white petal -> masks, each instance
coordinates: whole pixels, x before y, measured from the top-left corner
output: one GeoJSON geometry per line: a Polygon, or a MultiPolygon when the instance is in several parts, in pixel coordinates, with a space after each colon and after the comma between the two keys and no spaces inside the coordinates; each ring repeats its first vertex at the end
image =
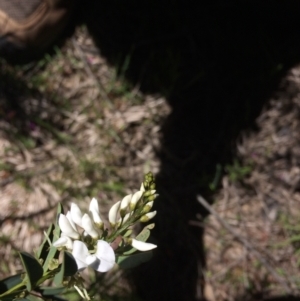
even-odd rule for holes
{"type": "Polygon", "coordinates": [[[153,249],[157,247],[158,246],[150,243],[143,242],[135,239],[132,239],[132,241],[131,245],[136,249],[140,251],[148,251],[153,249]]]}
{"type": "Polygon", "coordinates": [[[97,255],[90,255],[86,257],[86,261],[87,265],[93,267],[94,264],[94,266],[97,265],[98,267],[100,260],[95,256],[97,255]]]}
{"type": "Polygon", "coordinates": [[[132,194],[130,194],[126,196],[122,199],[121,204],[120,206],[121,210],[126,210],[132,197],[132,194]]]}
{"type": "Polygon", "coordinates": [[[76,240],[73,244],[73,249],[72,254],[76,261],[78,268],[79,272],[80,271],[87,267],[86,258],[90,255],[86,245],[81,241],[76,240]]]}
{"type": "Polygon", "coordinates": [[[56,247],[60,247],[64,246],[67,242],[67,236],[63,237],[61,237],[53,243],[53,246],[56,247]]]}
{"type": "Polygon", "coordinates": [[[98,202],[96,198],[92,198],[91,203],[90,201],[89,211],[92,211],[93,210],[99,214],[99,209],[98,202]]]}
{"type": "Polygon", "coordinates": [[[100,272],[106,272],[111,269],[112,269],[115,263],[115,255],[114,251],[110,245],[105,241],[101,240],[98,240],[97,245],[97,250],[96,255],[97,257],[100,261],[100,263],[96,270],[100,272]]]}
{"type": "Polygon", "coordinates": [[[78,239],[80,237],[79,233],[74,230],[70,223],[68,219],[64,214],[60,214],[59,217],[58,223],[61,230],[65,235],[70,237],[74,239],[78,239]]]}
{"type": "Polygon", "coordinates": [[[89,210],[95,223],[99,225],[100,227],[103,223],[101,218],[100,218],[98,202],[96,198],[93,198],[90,203],[89,210]]]}
{"type": "Polygon", "coordinates": [[[143,183],[142,182],[140,189],[140,191],[145,192],[145,188],[143,183]]]}
{"type": "Polygon", "coordinates": [[[109,211],[109,216],[108,214],[109,221],[111,225],[115,225],[117,223],[119,208],[120,208],[120,204],[121,202],[119,201],[113,205],[109,211]]]}
{"type": "Polygon", "coordinates": [[[92,210],[94,209],[90,210],[90,213],[93,219],[94,223],[98,225],[102,225],[103,223],[101,218],[98,213],[94,210],[92,210]]]}
{"type": "Polygon", "coordinates": [[[81,223],[82,217],[83,215],[79,207],[74,203],[72,203],[71,206],[71,215],[73,222],[80,226],[82,226],[81,223]]]}
{"type": "Polygon", "coordinates": [[[157,211],[153,211],[146,214],[146,216],[150,219],[152,219],[157,213],[157,211]]]}
{"type": "Polygon", "coordinates": [[[68,219],[71,225],[76,232],[77,230],[76,225],[74,223],[71,216],[71,212],[69,210],[66,215],[66,216],[68,219]]]}
{"type": "Polygon", "coordinates": [[[88,233],[91,237],[96,238],[98,238],[98,234],[89,215],[88,214],[84,214],[84,216],[82,218],[82,226],[86,233],[88,233]]]}
{"type": "Polygon", "coordinates": [[[136,205],[142,196],[143,195],[143,191],[139,190],[141,191],[138,191],[135,193],[133,195],[130,202],[130,209],[133,210],[135,209],[136,205]]]}

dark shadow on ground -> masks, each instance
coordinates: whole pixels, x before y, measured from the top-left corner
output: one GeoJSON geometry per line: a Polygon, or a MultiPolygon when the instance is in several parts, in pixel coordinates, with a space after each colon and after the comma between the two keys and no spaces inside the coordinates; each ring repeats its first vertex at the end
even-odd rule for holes
{"type": "Polygon", "coordinates": [[[173,109],[163,128],[162,150],[159,155],[161,159],[161,170],[157,179],[160,197],[157,203],[158,214],[155,235],[159,246],[153,259],[135,272],[134,277],[138,292],[144,300],[195,300],[196,288],[201,288],[201,281],[197,283],[197,278],[205,264],[202,240],[202,229],[189,226],[189,220],[194,219],[197,213],[205,214],[196,201],[196,194],[200,193],[209,199],[210,193],[208,185],[213,179],[217,165],[227,163],[234,157],[235,141],[242,129],[253,127],[255,119],[287,70],[300,61],[300,1],[230,1],[154,0],[150,1],[130,0],[126,1],[114,0],[93,1],[86,13],[85,22],[98,44],[102,54],[119,69],[119,74],[127,78],[144,92],[164,94],[173,109]]]}

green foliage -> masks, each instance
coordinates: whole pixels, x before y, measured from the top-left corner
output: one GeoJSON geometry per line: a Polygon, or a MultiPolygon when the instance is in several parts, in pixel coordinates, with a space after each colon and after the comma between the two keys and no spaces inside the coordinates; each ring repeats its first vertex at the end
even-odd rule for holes
{"type": "Polygon", "coordinates": [[[54,279],[54,283],[58,286],[62,285],[64,278],[68,276],[72,276],[76,274],[77,272],[77,265],[75,260],[73,256],[68,252],[66,252],[62,251],[63,255],[63,258],[62,263],[61,263],[59,272],[55,275],[54,279]]]}
{"type": "Polygon", "coordinates": [[[244,165],[246,166],[241,165],[237,159],[235,159],[232,165],[226,165],[225,169],[228,174],[229,178],[232,182],[240,181],[241,180],[250,174],[252,170],[252,167],[249,165],[244,165]]]}
{"type": "Polygon", "coordinates": [[[26,279],[25,277],[27,290],[30,292],[35,286],[39,279],[42,277],[43,273],[43,269],[39,262],[37,259],[28,253],[24,252],[20,252],[20,256],[24,269],[26,273],[26,279]]]}
{"type": "Polygon", "coordinates": [[[144,252],[135,254],[131,254],[127,256],[119,256],[117,260],[118,265],[123,269],[130,269],[136,267],[145,262],[149,261],[152,257],[152,252],[150,251],[146,252],[144,252]]]}

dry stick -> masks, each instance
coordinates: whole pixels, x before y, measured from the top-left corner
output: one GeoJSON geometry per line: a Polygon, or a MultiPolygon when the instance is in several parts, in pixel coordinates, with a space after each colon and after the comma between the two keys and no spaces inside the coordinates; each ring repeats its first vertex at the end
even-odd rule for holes
{"type": "Polygon", "coordinates": [[[229,232],[239,241],[250,251],[254,254],[257,258],[273,276],[284,288],[287,293],[291,294],[293,292],[292,291],[289,287],[284,279],[282,279],[270,265],[265,258],[263,258],[259,252],[245,239],[235,232],[229,224],[223,219],[220,216],[208,203],[202,196],[198,195],[197,198],[198,202],[214,216],[225,229],[229,232]]]}

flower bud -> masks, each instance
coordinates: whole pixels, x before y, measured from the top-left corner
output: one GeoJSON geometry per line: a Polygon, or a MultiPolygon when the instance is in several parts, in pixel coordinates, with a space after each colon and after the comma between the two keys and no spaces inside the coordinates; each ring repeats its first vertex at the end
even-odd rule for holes
{"type": "Polygon", "coordinates": [[[132,239],[131,243],[132,247],[133,247],[138,250],[141,251],[148,251],[153,249],[157,247],[158,246],[150,243],[143,242],[135,239],[132,239]]]}
{"type": "Polygon", "coordinates": [[[152,211],[154,212],[150,212],[142,216],[140,219],[141,222],[147,222],[151,219],[156,215],[157,211],[152,211]]]}
{"type": "Polygon", "coordinates": [[[156,190],[149,190],[144,193],[144,197],[148,197],[151,196],[155,194],[156,190]]]}
{"type": "Polygon", "coordinates": [[[138,192],[134,193],[131,199],[130,204],[130,209],[132,212],[135,208],[138,202],[141,198],[143,194],[143,192],[141,191],[136,191],[138,192]]]}
{"type": "Polygon", "coordinates": [[[141,213],[143,214],[148,213],[151,209],[153,205],[154,202],[152,201],[150,202],[148,202],[144,207],[141,213]]]}
{"type": "Polygon", "coordinates": [[[90,203],[89,210],[94,222],[97,226],[99,229],[103,229],[104,224],[103,223],[102,219],[100,218],[99,211],[98,203],[97,199],[93,198],[90,203]]]}
{"type": "Polygon", "coordinates": [[[129,204],[132,197],[132,194],[130,194],[126,196],[122,199],[120,206],[120,214],[122,218],[126,213],[126,209],[127,210],[129,204]]]}
{"type": "Polygon", "coordinates": [[[119,201],[113,205],[109,211],[108,217],[109,219],[109,221],[112,227],[113,227],[117,224],[118,220],[118,214],[120,206],[121,201],[119,201]]]}

